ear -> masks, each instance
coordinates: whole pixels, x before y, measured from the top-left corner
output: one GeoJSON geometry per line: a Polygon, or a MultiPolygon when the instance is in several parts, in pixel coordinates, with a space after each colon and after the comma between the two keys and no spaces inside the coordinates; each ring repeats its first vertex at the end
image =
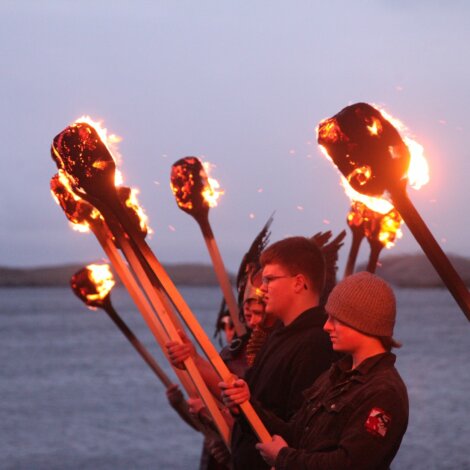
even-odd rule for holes
{"type": "Polygon", "coordinates": [[[307,277],[300,273],[295,276],[295,280],[294,287],[296,293],[299,293],[303,291],[308,289],[307,277]]]}

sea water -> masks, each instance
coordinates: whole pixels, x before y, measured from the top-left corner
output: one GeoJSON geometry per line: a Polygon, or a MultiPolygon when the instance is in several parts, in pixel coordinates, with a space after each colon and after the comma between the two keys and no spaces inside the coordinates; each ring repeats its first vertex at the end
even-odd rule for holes
{"type": "MultiPolygon", "coordinates": [[[[67,288],[5,289],[0,289],[0,469],[40,469],[127,469],[197,469],[202,441],[201,436],[184,424],[167,403],[164,388],[103,311],[89,311],[67,288]]],[[[397,290],[399,312],[395,336],[405,344],[398,352],[397,366],[407,384],[410,398],[410,423],[399,453],[392,465],[392,469],[470,469],[470,325],[448,293],[443,290],[397,290]]],[[[111,299],[117,311],[170,375],[174,377],[148,329],[123,289],[115,289],[111,299]]],[[[211,338],[221,295],[216,288],[181,288],[182,294],[211,338]]]]}

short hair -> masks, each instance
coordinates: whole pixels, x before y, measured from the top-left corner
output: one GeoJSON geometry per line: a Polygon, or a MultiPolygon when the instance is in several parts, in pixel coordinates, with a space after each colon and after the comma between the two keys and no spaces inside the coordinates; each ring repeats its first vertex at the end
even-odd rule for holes
{"type": "Polygon", "coordinates": [[[291,275],[303,274],[312,284],[312,290],[320,294],[323,292],[325,281],[325,262],[324,257],[319,247],[311,240],[305,237],[299,236],[294,237],[289,237],[274,243],[267,247],[262,253],[260,257],[260,263],[263,268],[268,264],[278,264],[283,266],[288,272],[291,275]]]}

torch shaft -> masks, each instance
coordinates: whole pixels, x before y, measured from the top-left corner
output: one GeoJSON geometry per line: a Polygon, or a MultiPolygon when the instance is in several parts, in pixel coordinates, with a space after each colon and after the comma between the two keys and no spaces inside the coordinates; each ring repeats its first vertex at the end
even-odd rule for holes
{"type": "MultiPolygon", "coordinates": [[[[156,319],[152,308],[145,297],[126,264],[122,259],[112,241],[112,237],[107,227],[103,224],[99,222],[89,223],[93,231],[103,249],[113,265],[120,278],[140,312],[150,330],[156,339],[165,355],[167,356],[165,344],[169,339],[168,335],[164,331],[159,323],[156,319]]],[[[214,430],[195,419],[190,412],[186,401],[182,400],[181,402],[176,404],[174,408],[184,421],[208,437],[214,437],[214,430]]],[[[190,397],[199,397],[199,394],[192,380],[187,371],[172,367],[184,388],[190,397]]],[[[167,388],[173,384],[170,382],[167,388]]]]}
{"type": "MultiPolygon", "coordinates": [[[[113,234],[116,238],[118,243],[135,274],[158,314],[159,319],[170,339],[177,342],[182,342],[177,329],[169,315],[160,296],[155,289],[133,248],[130,242],[119,230],[115,224],[111,224],[113,234]]],[[[200,396],[204,402],[212,417],[222,438],[227,445],[229,444],[229,428],[215,400],[204,381],[192,358],[188,358],[185,362],[186,369],[200,396]]],[[[106,220],[109,215],[103,214],[106,220]]]]}
{"type": "MultiPolygon", "coordinates": [[[[150,330],[163,351],[166,355],[165,343],[170,339],[155,316],[152,308],[147,299],[143,294],[138,284],[135,280],[128,267],[119,254],[117,249],[112,241],[112,237],[107,227],[103,224],[99,222],[92,221],[90,224],[92,230],[121,280],[128,291],[150,330]]],[[[175,368],[173,369],[189,396],[197,398],[198,394],[186,371],[175,368]]]]}
{"type": "Polygon", "coordinates": [[[364,237],[362,230],[363,229],[359,230],[359,228],[351,228],[352,236],[352,242],[349,253],[347,263],[345,268],[344,277],[345,278],[353,274],[360,246],[364,237]]]}
{"type": "Polygon", "coordinates": [[[216,241],[211,227],[207,217],[202,220],[197,219],[201,229],[203,236],[205,242],[212,261],[213,266],[220,286],[222,290],[237,336],[241,336],[245,334],[246,330],[239,317],[239,308],[233,292],[229,277],[226,270],[216,241]]]}
{"type": "Polygon", "coordinates": [[[370,253],[368,262],[366,270],[371,273],[375,273],[377,266],[378,260],[381,252],[383,248],[383,244],[378,241],[374,240],[370,241],[370,253]]]}
{"type": "Polygon", "coordinates": [[[464,282],[453,266],[450,261],[437,242],[407,195],[405,191],[394,191],[392,194],[392,199],[395,206],[404,220],[417,241],[452,295],[469,321],[470,321],[470,294],[464,282]]]}
{"type": "Polygon", "coordinates": [[[110,302],[106,302],[104,308],[107,314],[131,344],[137,352],[160,380],[167,388],[173,385],[170,379],[145,347],[130,329],[128,326],[118,314],[110,302]]]}
{"type": "MultiPolygon", "coordinates": [[[[186,325],[198,343],[215,370],[224,381],[229,382],[233,381],[233,376],[221,358],[213,345],[166,272],[141,235],[130,222],[123,211],[117,198],[112,200],[107,199],[112,211],[111,215],[106,204],[97,207],[106,219],[114,214],[119,221],[136,251],[140,253],[159,280],[163,288],[181,315],[186,325]]],[[[240,407],[258,438],[262,442],[270,442],[271,438],[266,428],[256,413],[251,403],[245,401],[240,407]]],[[[141,283],[149,282],[146,274],[139,262],[133,263],[128,259],[141,283]]],[[[181,341],[173,325],[170,321],[169,328],[174,330],[174,341],[181,341]]],[[[220,434],[228,441],[228,428],[225,422],[226,432],[220,434]]],[[[187,369],[191,376],[193,368],[194,361],[188,359],[192,364],[187,369]]],[[[149,289],[143,285],[145,292],[149,289]]],[[[159,314],[162,321],[164,315],[159,314]]],[[[173,338],[173,334],[169,335],[173,338]]]]}

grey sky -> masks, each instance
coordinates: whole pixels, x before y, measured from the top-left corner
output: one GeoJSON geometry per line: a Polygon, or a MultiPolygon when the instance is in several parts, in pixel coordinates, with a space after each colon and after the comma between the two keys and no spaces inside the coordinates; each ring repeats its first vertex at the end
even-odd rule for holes
{"type": "MultiPolygon", "coordinates": [[[[27,266],[94,260],[103,256],[94,237],[73,232],[49,194],[49,179],[57,171],[48,153],[53,136],[84,113],[103,121],[106,128],[124,138],[119,148],[126,185],[141,188],[140,201],[146,210],[155,233],[149,243],[162,262],[209,261],[197,224],[177,208],[168,185],[171,163],[186,155],[197,155],[217,165],[213,172],[226,192],[217,208],[211,210],[210,220],[227,266],[235,270],[243,253],[270,214],[276,210],[272,240],[291,234],[307,235],[323,229],[343,230],[349,202],[341,189],[337,172],[318,152],[313,131],[320,120],[359,100],[379,104],[404,122],[424,146],[431,170],[431,182],[419,191],[409,190],[410,197],[446,251],[470,256],[468,215],[470,162],[467,138],[469,99],[470,2],[462,1],[330,1],[326,2],[232,1],[1,1],[0,6],[0,55],[2,64],[0,80],[2,156],[0,162],[0,265],[27,266]]],[[[399,253],[420,251],[407,229],[392,252],[399,253]]],[[[368,248],[363,245],[361,259],[367,258],[368,248]]],[[[347,257],[349,234],[341,261],[347,257]]]]}

